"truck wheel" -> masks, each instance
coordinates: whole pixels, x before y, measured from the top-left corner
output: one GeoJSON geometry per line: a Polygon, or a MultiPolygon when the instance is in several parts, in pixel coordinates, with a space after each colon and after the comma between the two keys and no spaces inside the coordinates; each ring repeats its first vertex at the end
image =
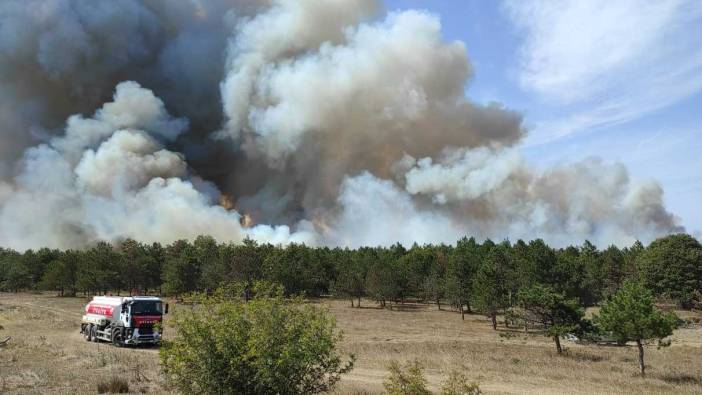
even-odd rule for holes
{"type": "Polygon", "coordinates": [[[92,335],[93,333],[93,325],[91,324],[85,327],[85,337],[86,341],[92,341],[93,339],[92,335]]]}
{"type": "Polygon", "coordinates": [[[82,325],[81,328],[81,333],[83,337],[86,341],[89,341],[89,332],[88,325],[82,325]]]}
{"type": "Polygon", "coordinates": [[[114,328],[112,334],[112,341],[114,345],[118,347],[122,347],[123,345],[123,339],[122,332],[121,328],[114,328]]]}
{"type": "Polygon", "coordinates": [[[91,325],[91,337],[93,342],[98,342],[99,340],[97,336],[97,327],[93,325],[91,325]]]}

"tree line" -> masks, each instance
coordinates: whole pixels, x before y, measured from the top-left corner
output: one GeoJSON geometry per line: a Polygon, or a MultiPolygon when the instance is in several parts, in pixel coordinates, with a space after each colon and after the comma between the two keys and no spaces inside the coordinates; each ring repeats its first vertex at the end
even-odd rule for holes
{"type": "Polygon", "coordinates": [[[281,296],[331,296],[348,299],[353,307],[360,307],[363,300],[371,300],[384,309],[408,300],[435,303],[439,309],[447,305],[462,314],[477,312],[488,317],[496,330],[498,315],[504,317],[504,324],[533,328],[553,339],[558,353],[562,352],[560,337],[577,336],[590,341],[606,334],[622,344],[632,340],[638,347],[640,372],[645,373],[643,345],[648,341],[668,337],[679,322],[675,315],[661,312],[654,307],[654,299],[672,302],[683,308],[699,307],[702,300],[702,244],[689,234],[675,234],[658,239],[645,247],[639,242],[622,249],[612,245],[602,251],[588,241],[580,245],[554,249],[541,240],[494,243],[491,239],[480,243],[473,238],[463,238],[454,245],[414,245],[408,249],[399,244],[388,247],[337,248],[311,247],[300,244],[277,246],[246,240],[242,243],[218,243],[210,236],[199,236],[192,242],[180,240],[166,246],[129,240],[114,244],[100,242],[84,250],[59,250],[45,248],[20,252],[0,248],[0,290],[15,292],[26,290],[52,290],[66,296],[128,292],[165,294],[179,297],[196,294],[211,295],[237,283],[237,296],[246,302],[257,297],[256,284],[280,284],[281,296]],[[584,308],[600,304],[600,313],[589,320],[584,318],[584,308]]]}
{"type": "Polygon", "coordinates": [[[194,241],[180,240],[168,245],[141,243],[131,239],[115,244],[100,242],[84,250],[61,250],[45,248],[21,252],[0,248],[0,289],[4,291],[52,290],[64,295],[130,292],[180,295],[197,291],[209,292],[224,284],[239,282],[252,284],[259,279],[281,284],[287,295],[304,295],[313,297],[328,295],[349,299],[352,306],[360,306],[361,299],[371,299],[383,307],[412,299],[447,305],[466,313],[477,311],[492,314],[516,305],[526,292],[541,287],[583,307],[595,305],[612,295],[628,280],[640,281],[658,298],[665,298],[685,308],[699,302],[702,285],[702,245],[690,235],[677,234],[660,238],[645,247],[639,242],[622,249],[613,245],[601,250],[587,240],[580,246],[553,248],[541,240],[494,243],[491,239],[480,243],[473,238],[463,238],[454,245],[414,245],[408,249],[399,244],[388,247],[363,247],[358,249],[317,247],[296,244],[277,246],[246,240],[242,243],[218,243],[210,236],[199,236],[194,241]]]}

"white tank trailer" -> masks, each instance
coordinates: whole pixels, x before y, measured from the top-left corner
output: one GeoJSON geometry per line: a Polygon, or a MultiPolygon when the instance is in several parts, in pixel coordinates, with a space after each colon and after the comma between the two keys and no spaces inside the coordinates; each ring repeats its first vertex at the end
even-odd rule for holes
{"type": "Polygon", "coordinates": [[[108,341],[119,347],[126,345],[155,345],[161,342],[161,326],[163,315],[168,312],[168,304],[164,304],[160,298],[152,296],[117,297],[113,296],[96,296],[85,306],[85,314],[82,318],[80,331],[87,341],[108,341]]]}

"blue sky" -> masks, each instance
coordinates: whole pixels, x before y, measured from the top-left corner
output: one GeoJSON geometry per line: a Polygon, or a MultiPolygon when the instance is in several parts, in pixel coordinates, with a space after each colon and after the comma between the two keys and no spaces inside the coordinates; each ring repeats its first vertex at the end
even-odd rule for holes
{"type": "Polygon", "coordinates": [[[474,69],[474,76],[465,93],[475,101],[485,103],[496,101],[523,113],[529,133],[522,146],[523,153],[534,166],[545,168],[595,156],[611,162],[623,162],[628,168],[633,179],[656,179],[663,187],[668,208],[678,216],[688,232],[702,235],[702,69],[702,2],[695,0],[669,0],[661,1],[619,0],[615,2],[600,0],[575,1],[385,0],[387,10],[423,9],[440,16],[445,39],[464,41],[474,69]]]}

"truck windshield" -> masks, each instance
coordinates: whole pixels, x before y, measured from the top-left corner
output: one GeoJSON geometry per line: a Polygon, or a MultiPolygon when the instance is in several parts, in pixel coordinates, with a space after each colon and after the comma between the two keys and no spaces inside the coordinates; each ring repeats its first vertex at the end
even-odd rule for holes
{"type": "Polygon", "coordinates": [[[142,301],[138,301],[131,304],[131,315],[161,315],[163,311],[163,306],[161,302],[142,301]]]}

